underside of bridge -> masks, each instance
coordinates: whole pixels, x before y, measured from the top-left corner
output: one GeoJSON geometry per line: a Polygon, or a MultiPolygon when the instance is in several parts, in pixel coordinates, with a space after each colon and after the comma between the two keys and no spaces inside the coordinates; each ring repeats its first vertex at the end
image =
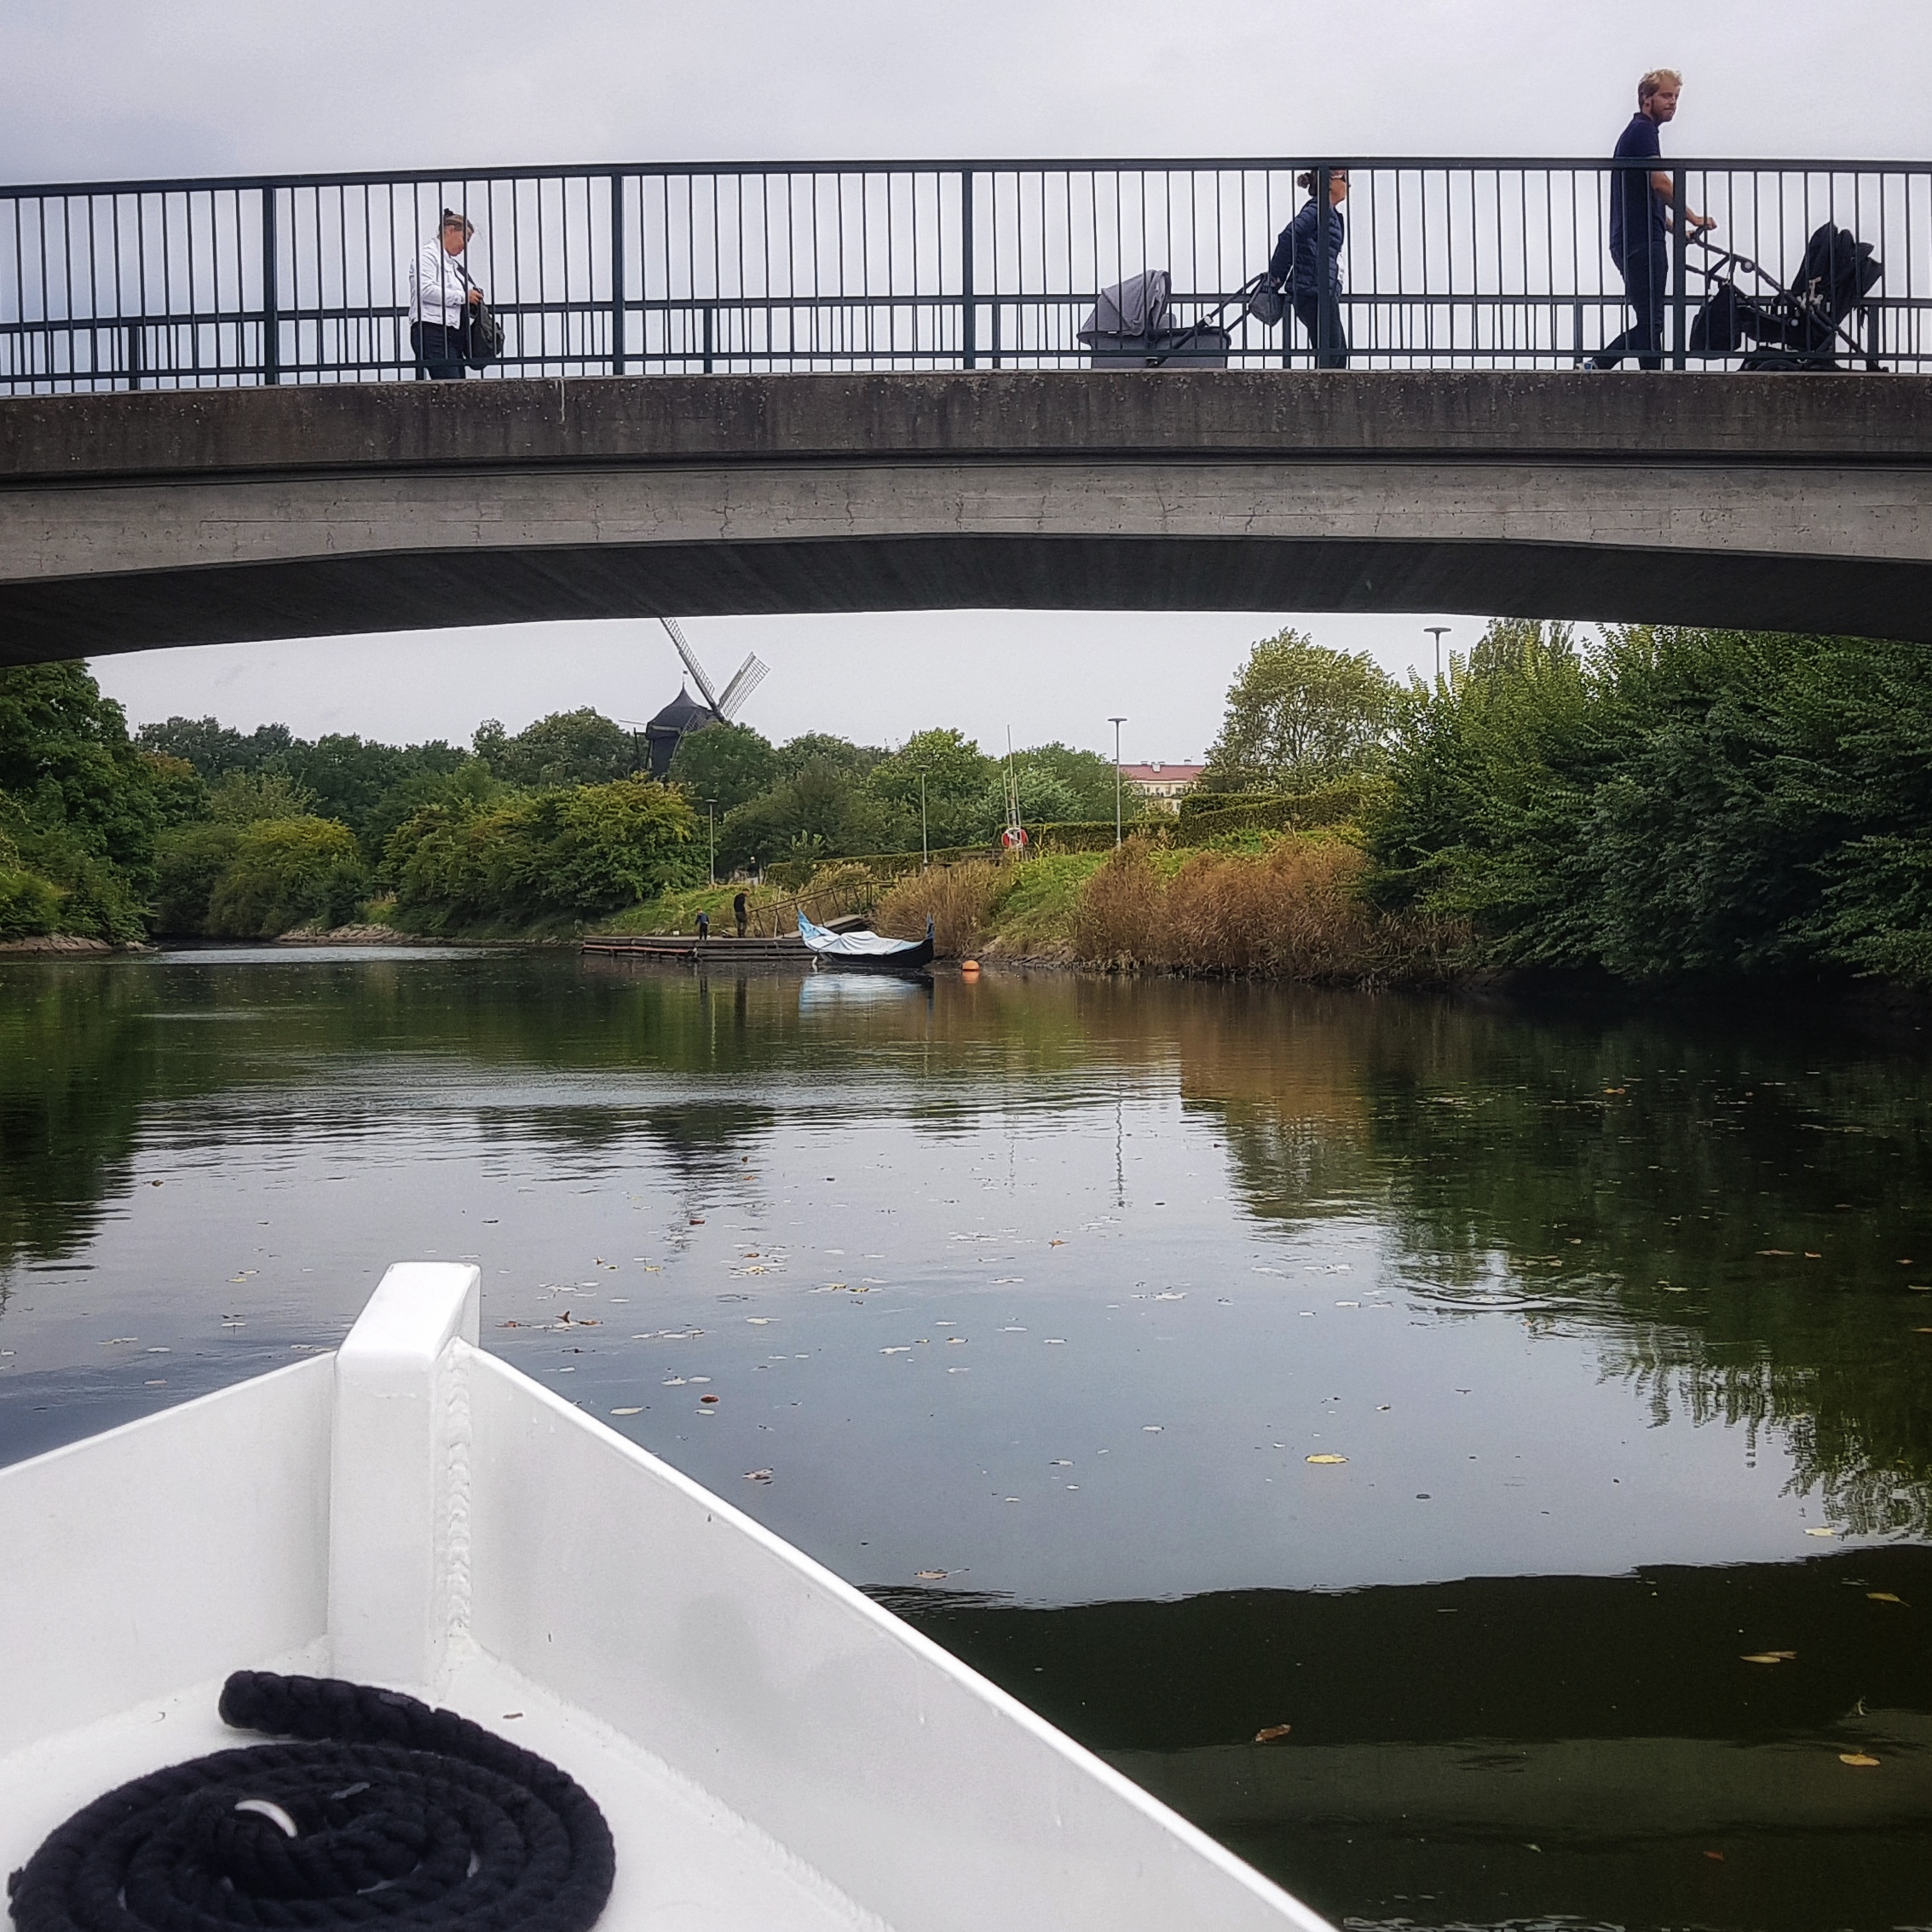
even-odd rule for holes
{"type": "Polygon", "coordinates": [[[1259,373],[1164,370],[620,378],[282,388],[27,398],[0,402],[0,662],[23,662],[178,644],[558,619],[973,607],[1469,612],[1838,632],[1932,640],[1932,381],[1901,377],[1468,372],[1259,373]]]}

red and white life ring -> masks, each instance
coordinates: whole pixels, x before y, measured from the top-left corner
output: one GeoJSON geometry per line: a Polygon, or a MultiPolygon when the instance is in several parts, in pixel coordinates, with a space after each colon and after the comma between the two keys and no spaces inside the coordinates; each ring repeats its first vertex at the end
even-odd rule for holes
{"type": "Polygon", "coordinates": [[[1024,826],[1009,826],[1001,833],[1001,846],[1009,851],[1024,850],[1029,843],[1029,835],[1024,826]]]}

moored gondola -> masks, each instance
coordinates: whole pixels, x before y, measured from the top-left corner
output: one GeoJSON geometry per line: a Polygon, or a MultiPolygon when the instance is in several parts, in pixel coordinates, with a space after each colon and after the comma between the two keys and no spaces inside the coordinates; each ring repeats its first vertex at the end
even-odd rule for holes
{"type": "Polygon", "coordinates": [[[935,936],[932,920],[928,918],[925,937],[919,941],[897,940],[865,929],[839,933],[811,922],[801,911],[797,916],[800,937],[817,964],[841,970],[875,972],[903,972],[916,971],[928,966],[934,956],[935,936]]]}

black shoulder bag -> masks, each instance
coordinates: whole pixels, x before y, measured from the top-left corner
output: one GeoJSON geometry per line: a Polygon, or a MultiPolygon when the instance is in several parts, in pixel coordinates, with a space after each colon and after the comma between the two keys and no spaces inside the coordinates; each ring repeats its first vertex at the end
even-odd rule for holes
{"type": "MultiPolygon", "coordinates": [[[[482,367],[501,358],[505,344],[505,331],[501,318],[493,311],[486,299],[466,304],[469,312],[463,329],[464,360],[474,367],[482,367]]],[[[459,262],[453,262],[467,295],[476,287],[459,262]]]]}

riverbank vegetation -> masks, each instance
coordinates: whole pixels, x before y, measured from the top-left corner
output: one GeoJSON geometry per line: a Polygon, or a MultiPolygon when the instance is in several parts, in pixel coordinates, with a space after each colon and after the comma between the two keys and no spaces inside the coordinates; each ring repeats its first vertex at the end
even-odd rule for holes
{"type": "Polygon", "coordinates": [[[592,922],[635,931],[730,930],[734,874],[754,867],[753,930],[789,931],[801,903],[818,918],[857,911],[909,937],[933,919],[942,954],[1052,959],[1096,967],[1360,982],[1435,982],[1464,974],[1584,969],[1641,983],[1867,975],[1922,986],[1932,979],[1932,664],[1921,647],[1847,638],[1633,626],[1583,635],[1563,625],[1499,620],[1438,680],[1399,686],[1372,663],[1289,631],[1258,644],[1236,680],[1202,783],[1174,814],[1128,808],[1116,853],[1111,763],[1056,744],[993,760],[957,730],[935,727],[889,751],[815,732],[776,746],[745,725],[714,726],[683,741],[666,785],[643,775],[640,738],[591,710],[552,715],[514,735],[486,720],[468,749],[438,742],[404,747],[175,718],[135,733],[77,664],[0,672],[0,939],[67,932],[119,943],[147,935],[255,937],[372,919],[412,932],[562,937],[592,922]],[[1015,793],[1033,845],[1022,862],[996,856],[1015,793]]]}

